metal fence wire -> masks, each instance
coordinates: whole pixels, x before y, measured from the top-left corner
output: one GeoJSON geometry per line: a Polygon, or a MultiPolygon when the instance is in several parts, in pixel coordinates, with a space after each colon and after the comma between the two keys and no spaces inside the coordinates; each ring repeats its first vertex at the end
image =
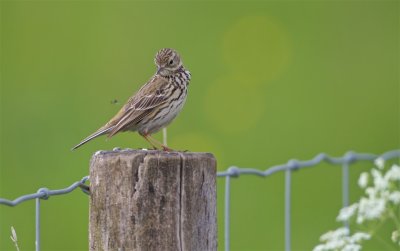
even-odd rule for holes
{"type": "MultiPolygon", "coordinates": [[[[392,150],[380,155],[365,153],[348,152],[343,157],[332,157],[324,153],[320,153],[310,160],[304,161],[300,161],[295,159],[289,160],[286,164],[273,166],[263,171],[252,168],[242,168],[234,166],[229,167],[226,171],[218,172],[216,177],[225,177],[224,219],[224,235],[225,251],[230,251],[230,211],[231,183],[231,178],[237,178],[243,175],[253,175],[262,177],[266,177],[279,172],[285,172],[285,212],[284,221],[285,251],[291,251],[291,198],[292,172],[309,167],[314,167],[323,161],[333,165],[340,165],[342,169],[342,206],[345,207],[349,205],[349,166],[358,161],[373,161],[379,157],[385,161],[396,158],[400,158],[400,150],[392,150]]],[[[67,188],[56,190],[52,190],[45,188],[40,188],[36,193],[24,195],[12,201],[6,199],[0,198],[0,204],[11,206],[15,206],[23,202],[35,199],[36,203],[35,219],[36,227],[35,231],[36,235],[35,242],[36,251],[40,251],[40,200],[46,200],[52,196],[67,194],[80,187],[84,193],[88,194],[88,188],[85,182],[89,180],[89,176],[85,176],[79,181],[75,182],[67,188]]],[[[345,227],[348,227],[348,222],[345,222],[345,227]]]]}

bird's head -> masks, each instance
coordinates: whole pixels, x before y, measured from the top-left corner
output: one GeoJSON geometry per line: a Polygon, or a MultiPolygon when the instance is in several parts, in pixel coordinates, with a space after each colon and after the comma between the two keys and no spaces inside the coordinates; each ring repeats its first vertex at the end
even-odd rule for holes
{"type": "Polygon", "coordinates": [[[182,63],[181,59],[179,55],[174,49],[168,48],[164,48],[160,50],[156,53],[155,59],[155,63],[158,69],[157,70],[157,74],[161,75],[162,76],[170,76],[176,73],[182,67],[182,63]]]}

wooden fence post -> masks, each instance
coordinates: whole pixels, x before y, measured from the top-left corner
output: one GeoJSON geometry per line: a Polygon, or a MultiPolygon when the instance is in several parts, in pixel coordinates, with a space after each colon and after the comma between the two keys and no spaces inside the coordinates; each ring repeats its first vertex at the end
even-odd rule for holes
{"type": "Polygon", "coordinates": [[[90,202],[89,249],[93,251],[105,250],[114,251],[130,251],[136,250],[149,251],[153,250],[172,251],[213,251],[217,250],[216,195],[216,161],[212,154],[206,153],[171,152],[136,150],[123,150],[96,153],[92,158],[90,168],[90,202]]]}

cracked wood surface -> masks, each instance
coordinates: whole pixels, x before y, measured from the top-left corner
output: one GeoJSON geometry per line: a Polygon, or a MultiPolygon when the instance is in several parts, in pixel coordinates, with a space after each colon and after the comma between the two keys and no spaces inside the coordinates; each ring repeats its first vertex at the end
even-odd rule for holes
{"type": "Polygon", "coordinates": [[[98,152],[92,158],[90,166],[90,204],[89,247],[90,251],[99,250],[131,251],[136,250],[148,251],[155,250],[176,251],[191,250],[196,251],[217,250],[216,195],[216,161],[213,155],[208,153],[192,153],[134,150],[98,152]]]}

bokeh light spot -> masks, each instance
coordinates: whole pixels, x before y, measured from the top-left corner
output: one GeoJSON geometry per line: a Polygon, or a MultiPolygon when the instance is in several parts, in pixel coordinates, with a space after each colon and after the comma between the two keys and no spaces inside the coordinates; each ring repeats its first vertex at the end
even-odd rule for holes
{"type": "MultiPolygon", "coordinates": [[[[247,76],[252,79],[256,78],[259,80],[268,80],[275,79],[283,70],[288,64],[290,53],[289,39],[282,24],[271,18],[266,16],[246,16],[234,23],[226,33],[223,38],[223,46],[222,50],[224,59],[229,67],[238,74],[247,76]]],[[[256,85],[259,81],[250,81],[247,85],[256,85]]]]}

